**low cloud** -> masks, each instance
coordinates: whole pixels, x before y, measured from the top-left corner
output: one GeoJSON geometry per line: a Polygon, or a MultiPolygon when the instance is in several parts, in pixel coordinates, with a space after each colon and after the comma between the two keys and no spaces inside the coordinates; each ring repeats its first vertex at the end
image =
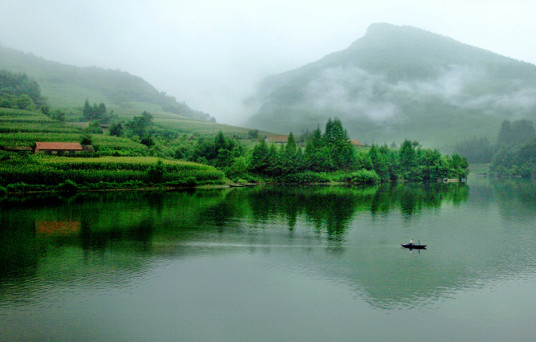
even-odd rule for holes
{"type": "Polygon", "coordinates": [[[333,111],[340,115],[355,118],[366,118],[376,121],[383,121],[394,118],[400,115],[400,111],[397,105],[392,101],[390,93],[386,87],[386,81],[383,76],[370,74],[359,68],[344,68],[340,67],[326,70],[318,78],[307,84],[305,92],[307,100],[306,101],[307,106],[312,105],[316,110],[329,112],[333,111]]]}
{"type": "Polygon", "coordinates": [[[511,111],[513,116],[521,116],[525,113],[536,110],[536,87],[522,87],[517,80],[506,81],[503,87],[489,86],[496,83],[483,68],[470,68],[466,66],[452,65],[439,72],[436,78],[426,81],[421,80],[390,82],[382,75],[369,73],[359,67],[338,67],[324,70],[310,81],[302,92],[305,98],[294,105],[294,108],[311,109],[344,118],[366,118],[380,124],[406,121],[408,113],[404,112],[403,105],[413,102],[429,102],[457,107],[461,110],[467,109],[480,111],[487,114],[492,115],[498,111],[511,111]]]}

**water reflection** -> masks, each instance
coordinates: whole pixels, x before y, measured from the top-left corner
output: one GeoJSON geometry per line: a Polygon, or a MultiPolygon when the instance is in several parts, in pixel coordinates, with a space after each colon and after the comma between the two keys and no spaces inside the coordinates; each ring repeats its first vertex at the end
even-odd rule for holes
{"type": "Polygon", "coordinates": [[[502,179],[494,181],[493,185],[493,189],[499,202],[500,202],[501,213],[505,218],[512,219],[518,219],[523,218],[535,220],[536,218],[536,187],[535,183],[529,180],[521,180],[502,179]]]}
{"type": "Polygon", "coordinates": [[[536,200],[534,184],[502,183],[493,185],[479,184],[470,187],[462,184],[391,184],[374,187],[261,187],[244,189],[208,190],[176,192],[78,194],[70,198],[30,197],[12,198],[1,202],[0,223],[0,292],[43,279],[69,282],[90,273],[92,281],[100,283],[123,284],[130,277],[141,274],[155,258],[186,258],[193,256],[239,254],[246,250],[253,255],[260,250],[284,265],[292,260],[298,270],[347,284],[376,307],[388,309],[402,305],[419,305],[463,286],[470,286],[484,279],[519,272],[533,272],[529,259],[534,257],[535,239],[528,230],[526,222],[535,218],[536,200]],[[435,242],[427,252],[401,250],[400,242],[416,233],[435,242]],[[501,217],[508,220],[522,218],[521,223],[503,234],[490,211],[495,206],[486,202],[497,203],[501,217]],[[515,251],[489,248],[505,238],[505,233],[513,239],[523,239],[515,251]]]}
{"type": "MultiPolygon", "coordinates": [[[[395,211],[400,212],[407,218],[429,208],[439,208],[442,202],[459,203],[468,199],[468,187],[455,184],[451,185],[437,184],[422,186],[393,184],[377,187],[270,187],[247,189],[194,191],[171,193],[127,193],[79,194],[67,199],[55,196],[11,198],[2,202],[1,220],[2,228],[0,232],[2,245],[10,245],[9,253],[26,249],[30,242],[46,244],[50,242],[80,246],[84,250],[107,249],[112,241],[132,241],[143,251],[148,251],[155,234],[160,239],[176,239],[191,235],[198,236],[200,232],[217,228],[218,232],[237,228],[234,223],[248,218],[253,226],[265,225],[270,222],[285,223],[289,231],[293,232],[301,218],[319,239],[323,236],[329,241],[343,242],[354,217],[358,213],[370,213],[373,217],[395,211]]],[[[3,260],[13,260],[6,255],[3,260]]]]}

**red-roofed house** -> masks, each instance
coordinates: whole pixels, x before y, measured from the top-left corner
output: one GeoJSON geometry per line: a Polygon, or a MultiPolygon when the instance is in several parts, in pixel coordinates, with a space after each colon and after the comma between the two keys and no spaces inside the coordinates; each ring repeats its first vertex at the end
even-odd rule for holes
{"type": "Polygon", "coordinates": [[[67,153],[74,154],[75,152],[79,152],[84,151],[80,143],[64,142],[36,142],[34,150],[34,154],[41,153],[57,153],[55,154],[67,153]]]}
{"type": "Polygon", "coordinates": [[[357,140],[350,140],[351,145],[354,146],[363,146],[365,145],[357,140]]]}

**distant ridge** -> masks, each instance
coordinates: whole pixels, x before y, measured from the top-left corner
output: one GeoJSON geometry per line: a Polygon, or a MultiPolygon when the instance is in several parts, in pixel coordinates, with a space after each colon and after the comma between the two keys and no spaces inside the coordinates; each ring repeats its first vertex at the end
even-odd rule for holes
{"type": "Polygon", "coordinates": [[[169,113],[179,115],[183,117],[201,120],[214,120],[209,114],[192,109],[183,102],[178,102],[174,98],[156,90],[153,86],[141,78],[120,70],[111,70],[95,67],[79,67],[46,60],[30,53],[26,53],[9,48],[0,45],[0,70],[4,69],[13,72],[22,72],[33,78],[40,84],[43,96],[47,98],[49,104],[55,107],[81,107],[87,98],[92,102],[103,102],[108,106],[120,111],[134,114],[146,110],[158,113],[169,113]]]}
{"type": "Polygon", "coordinates": [[[258,112],[247,121],[248,126],[283,133],[293,130],[298,133],[305,129],[313,129],[330,117],[339,117],[353,138],[368,143],[384,143],[399,142],[406,138],[417,140],[434,147],[448,148],[462,139],[477,136],[484,136],[494,140],[503,119],[522,118],[536,121],[536,66],[499,55],[495,53],[459,42],[454,39],[409,26],[398,26],[381,23],[371,25],[364,36],[351,44],[347,49],[330,54],[319,60],[296,69],[266,78],[259,86],[256,97],[260,105],[258,112]]]}

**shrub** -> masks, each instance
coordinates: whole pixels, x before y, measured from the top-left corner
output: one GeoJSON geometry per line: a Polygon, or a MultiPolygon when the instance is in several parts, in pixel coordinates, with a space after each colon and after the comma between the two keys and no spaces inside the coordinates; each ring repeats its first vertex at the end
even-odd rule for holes
{"type": "Polygon", "coordinates": [[[19,183],[8,184],[7,187],[8,191],[13,192],[24,192],[30,190],[29,185],[23,182],[19,182],[19,183]]]}
{"type": "Polygon", "coordinates": [[[283,183],[326,183],[331,181],[331,178],[325,173],[308,171],[308,172],[289,174],[285,176],[280,179],[283,183]]]}
{"type": "Polygon", "coordinates": [[[147,170],[147,178],[148,182],[153,183],[159,183],[163,180],[166,170],[161,160],[158,160],[156,164],[154,165],[149,166],[147,170]]]}
{"type": "Polygon", "coordinates": [[[357,171],[350,173],[342,175],[340,180],[341,180],[347,183],[362,184],[372,184],[380,182],[380,178],[375,171],[362,169],[362,170],[357,171]]]}
{"type": "Polygon", "coordinates": [[[153,138],[149,136],[147,136],[142,139],[140,143],[148,147],[154,146],[155,144],[153,138]]]}
{"type": "Polygon", "coordinates": [[[171,186],[194,186],[198,184],[199,184],[195,177],[189,176],[190,177],[185,177],[181,179],[177,179],[169,182],[167,182],[164,184],[171,186]]]}
{"type": "Polygon", "coordinates": [[[74,193],[78,191],[78,185],[74,182],[69,179],[66,180],[66,181],[58,185],[58,190],[65,193],[74,193]]]}
{"type": "Polygon", "coordinates": [[[80,144],[83,145],[92,145],[92,140],[91,135],[87,134],[85,134],[80,137],[80,144]]]}
{"type": "MultiPolygon", "coordinates": [[[[100,124],[96,121],[92,121],[89,125],[85,130],[87,133],[92,134],[103,134],[103,130],[100,124]]],[[[89,145],[88,143],[87,145],[89,145]]]]}

